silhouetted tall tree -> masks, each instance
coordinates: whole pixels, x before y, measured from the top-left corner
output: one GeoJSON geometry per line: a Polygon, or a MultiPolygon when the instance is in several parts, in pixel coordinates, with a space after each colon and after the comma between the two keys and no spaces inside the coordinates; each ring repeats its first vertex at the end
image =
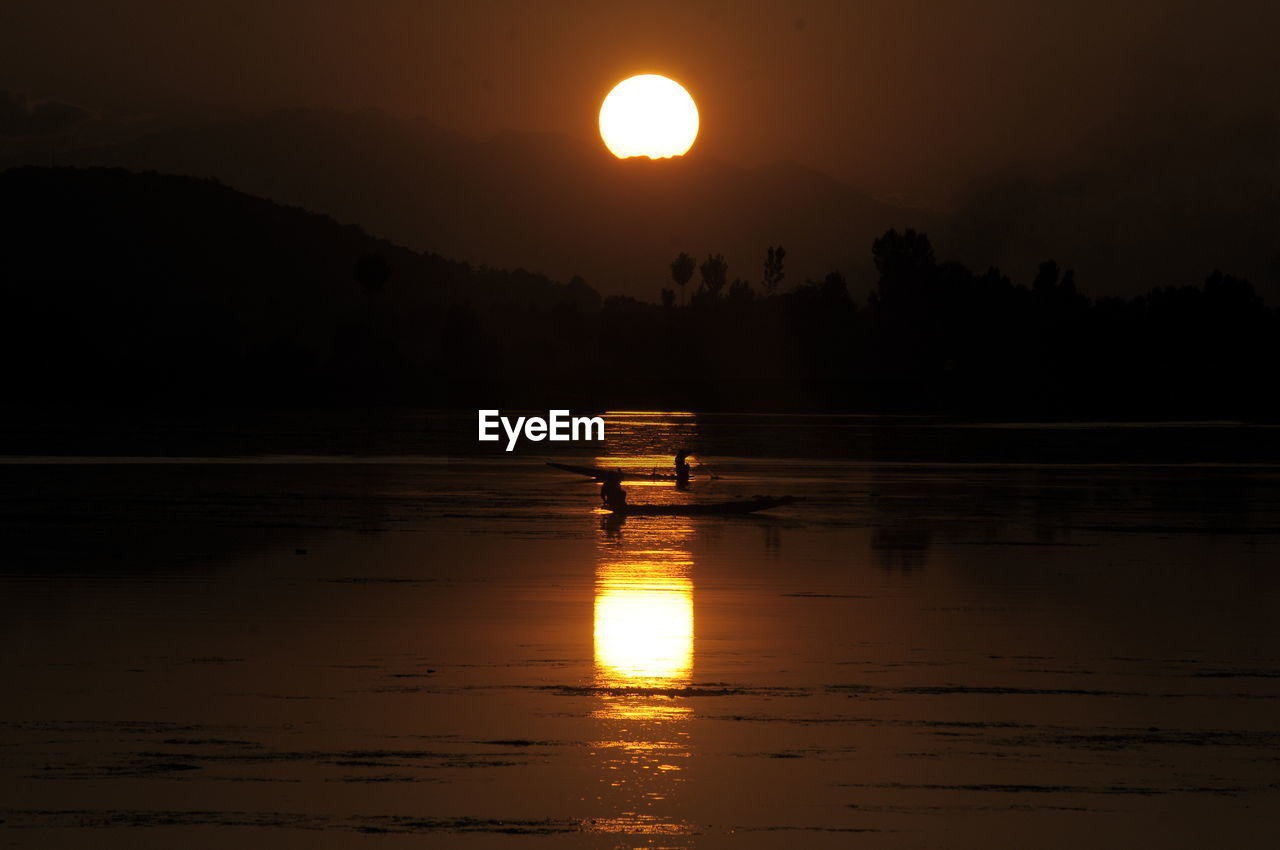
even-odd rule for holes
{"type": "Polygon", "coordinates": [[[682,250],[670,265],[671,278],[678,286],[680,290],[682,303],[684,299],[685,287],[691,279],[696,267],[696,262],[692,256],[682,250]]]}
{"type": "Polygon", "coordinates": [[[706,260],[699,266],[699,270],[701,278],[701,286],[707,296],[713,299],[719,297],[727,282],[727,273],[728,267],[727,262],[722,254],[708,255],[706,260]]]}
{"type": "Polygon", "coordinates": [[[928,236],[909,228],[902,233],[892,228],[873,242],[873,256],[875,267],[880,276],[877,286],[878,300],[887,308],[917,309],[929,300],[937,266],[928,236]]]}
{"type": "Polygon", "coordinates": [[[766,294],[771,296],[775,294],[778,286],[785,277],[783,263],[786,253],[785,248],[780,245],[775,247],[770,246],[767,251],[767,256],[764,265],[764,275],[763,284],[766,294]]]}
{"type": "Polygon", "coordinates": [[[928,237],[909,228],[902,233],[892,229],[873,242],[873,255],[875,266],[880,275],[870,303],[883,319],[877,326],[880,337],[877,346],[882,368],[889,374],[912,380],[927,379],[939,370],[943,362],[945,307],[940,296],[940,273],[928,237]]]}
{"type": "Polygon", "coordinates": [[[1037,274],[1033,282],[1033,292],[1042,295],[1052,293],[1059,285],[1060,270],[1056,262],[1052,260],[1046,260],[1040,264],[1037,274]]]}
{"type": "Polygon", "coordinates": [[[849,301],[847,282],[843,274],[836,270],[827,274],[819,285],[819,291],[827,302],[849,301]]]}

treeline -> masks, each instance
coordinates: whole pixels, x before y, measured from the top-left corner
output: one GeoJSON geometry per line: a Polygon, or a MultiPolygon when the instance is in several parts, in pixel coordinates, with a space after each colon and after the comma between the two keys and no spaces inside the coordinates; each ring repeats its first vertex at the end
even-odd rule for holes
{"type": "Polygon", "coordinates": [[[532,273],[481,268],[405,249],[324,217],[244,195],[211,181],[107,169],[23,169],[0,173],[0,354],[7,364],[6,401],[34,405],[192,405],[317,406],[404,405],[449,408],[644,407],[739,410],[884,412],[902,411],[1014,416],[1257,417],[1278,412],[1272,387],[1280,360],[1280,318],[1245,281],[1215,272],[1201,286],[1165,287],[1136,298],[1089,298],[1078,292],[1073,273],[1047,261],[1032,281],[1016,282],[994,269],[980,273],[936,258],[925,234],[890,230],[871,246],[878,276],[868,299],[855,299],[839,273],[796,285],[786,279],[786,251],[769,246],[752,278],[731,277],[722,256],[676,257],[657,303],[616,296],[603,299],[581,278],[562,284],[532,273]]]}
{"type": "Polygon", "coordinates": [[[681,391],[666,396],[725,407],[860,411],[930,411],[1018,416],[1264,416],[1279,409],[1272,388],[1280,374],[1280,311],[1268,308],[1247,281],[1215,271],[1200,286],[1165,286],[1134,298],[1088,298],[1078,290],[1073,271],[1046,260],[1032,281],[1018,283],[994,268],[978,274],[956,262],[939,262],[925,233],[889,230],[871,246],[878,277],[867,300],[855,300],[839,272],[779,292],[784,250],[771,247],[765,255],[759,286],[740,279],[728,283],[722,257],[711,255],[699,265],[696,287],[690,283],[691,258],[683,255],[671,264],[674,287],[663,290],[661,307],[623,298],[605,299],[595,360],[637,395],[650,380],[681,391]]]}

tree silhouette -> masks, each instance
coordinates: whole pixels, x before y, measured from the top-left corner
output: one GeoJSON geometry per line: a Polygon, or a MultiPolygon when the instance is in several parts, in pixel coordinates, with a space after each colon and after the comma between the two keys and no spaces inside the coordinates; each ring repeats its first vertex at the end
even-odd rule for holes
{"type": "Polygon", "coordinates": [[[680,287],[681,299],[683,304],[685,287],[692,277],[696,264],[694,258],[687,253],[682,251],[670,264],[671,279],[680,287]]]}
{"type": "Polygon", "coordinates": [[[928,236],[909,228],[902,233],[892,228],[873,242],[873,256],[875,267],[880,276],[877,286],[878,301],[890,308],[920,309],[929,299],[936,276],[937,265],[928,236]]]}
{"type": "Polygon", "coordinates": [[[713,299],[719,297],[727,282],[727,273],[728,267],[727,262],[722,254],[708,255],[706,260],[699,266],[699,270],[701,278],[701,287],[708,297],[713,299]]]}
{"type": "Polygon", "coordinates": [[[1037,274],[1033,282],[1032,288],[1035,293],[1042,296],[1053,293],[1059,285],[1060,269],[1056,262],[1052,260],[1046,260],[1040,264],[1037,274]]]}
{"type": "Polygon", "coordinates": [[[847,301],[849,297],[846,278],[838,270],[827,274],[819,285],[819,290],[824,300],[830,302],[847,301]]]}
{"type": "MultiPolygon", "coordinates": [[[[723,255],[682,261],[686,284],[700,268],[703,285],[690,295],[692,316],[676,308],[678,282],[662,289],[659,303],[599,294],[580,277],[560,283],[527,271],[479,268],[398,247],[316,215],[252,198],[209,181],[108,169],[10,169],[0,173],[0,215],[7,227],[0,281],[0,361],[22,365],[7,375],[6,396],[27,404],[145,405],[189,401],[292,407],[359,404],[462,407],[496,397],[531,408],[563,392],[567,407],[676,404],[726,410],[767,405],[775,410],[940,411],[986,416],[1280,418],[1280,395],[1268,390],[1280,372],[1280,315],[1248,281],[1225,272],[1177,281],[1137,296],[1090,297],[1068,268],[1048,261],[1016,282],[995,268],[980,272],[937,258],[924,233],[889,230],[874,242],[878,281],[832,273],[773,293],[728,277],[723,255]],[[367,321],[351,304],[360,298],[354,283],[371,301],[367,321]],[[243,240],[246,222],[268,238],[243,240]],[[874,284],[871,300],[850,294],[874,284]],[[209,255],[210,239],[224,247],[209,255]]],[[[766,258],[779,270],[783,252],[775,245],[766,258]]]]}
{"type": "Polygon", "coordinates": [[[764,277],[763,284],[766,294],[771,296],[775,294],[778,286],[785,276],[783,264],[786,253],[785,248],[780,245],[775,247],[770,246],[767,251],[767,256],[764,266],[764,277]]]}

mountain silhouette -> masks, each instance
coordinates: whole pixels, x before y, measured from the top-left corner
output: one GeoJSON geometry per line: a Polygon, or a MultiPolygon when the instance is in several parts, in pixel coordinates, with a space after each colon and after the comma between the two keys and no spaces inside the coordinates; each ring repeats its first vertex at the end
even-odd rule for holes
{"type": "MultiPolygon", "coordinates": [[[[1077,289],[1075,272],[1046,259],[1029,282],[939,259],[926,233],[890,229],[872,241],[875,291],[859,299],[838,273],[785,289],[728,282],[720,255],[682,265],[699,283],[680,304],[669,287],[660,305],[618,295],[603,298],[580,278],[562,284],[530,271],[480,267],[409,249],[323,215],[244,194],[214,180],[125,170],[21,167],[0,173],[0,357],[8,366],[4,403],[40,406],[316,406],[408,405],[450,409],[486,407],[601,409],[663,404],[678,409],[960,412],[991,415],[1274,416],[1276,395],[1267,391],[1280,363],[1280,311],[1267,307],[1248,280],[1214,270],[1198,286],[1162,287],[1132,298],[1091,299],[1077,289]]],[[[763,245],[776,264],[791,252],[763,245]]],[[[646,174],[634,191],[655,182],[646,174]]]]}
{"type": "Polygon", "coordinates": [[[761,279],[765,245],[787,245],[790,280],[796,282],[840,268],[856,285],[869,277],[868,249],[875,236],[892,226],[928,227],[931,216],[876,201],[824,175],[787,162],[746,170],[700,155],[661,161],[615,159],[599,146],[551,134],[506,132],[479,142],[421,120],[402,120],[378,111],[288,110],[234,123],[156,133],[124,143],[58,153],[59,165],[110,166],[214,178],[246,193],[329,214],[403,245],[496,267],[525,267],[564,281],[579,274],[599,290],[656,300],[662,286],[669,285],[667,264],[680,251],[727,256],[730,278],[761,279]]]}
{"type": "Polygon", "coordinates": [[[599,309],[600,297],[579,281],[566,286],[529,272],[484,269],[404,248],[324,216],[241,193],[212,180],[122,170],[20,167],[0,172],[0,248],[6,260],[0,275],[0,354],[11,367],[6,389],[8,401],[157,403],[261,400],[272,404],[342,400],[427,399],[441,405],[448,395],[445,365],[455,358],[462,365],[448,373],[464,383],[470,365],[487,357],[474,333],[475,313],[537,317],[540,311],[599,309]]]}

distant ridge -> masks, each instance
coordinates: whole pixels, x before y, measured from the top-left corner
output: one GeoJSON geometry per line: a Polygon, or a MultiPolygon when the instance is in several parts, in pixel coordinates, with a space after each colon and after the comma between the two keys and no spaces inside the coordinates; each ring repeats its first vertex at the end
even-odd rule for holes
{"type": "MultiPolygon", "coordinates": [[[[316,213],[244,194],[213,180],[103,168],[19,168],[0,172],[0,251],[5,259],[0,279],[0,353],[11,366],[5,400],[38,399],[43,403],[264,401],[274,405],[392,398],[444,404],[447,398],[446,362],[475,355],[472,328],[476,311],[536,314],[556,307],[598,310],[599,297],[585,285],[567,286],[522,270],[479,269],[434,254],[416,252],[316,213]],[[362,280],[360,265],[370,261],[386,273],[362,280]]],[[[465,382],[467,368],[450,372],[465,382]]]]}
{"type": "Polygon", "coordinates": [[[497,267],[525,267],[562,280],[578,274],[605,293],[624,293],[655,301],[667,280],[667,263],[682,249],[700,257],[715,251],[728,257],[730,276],[758,283],[766,246],[780,243],[788,247],[790,283],[840,269],[858,286],[869,276],[868,251],[872,239],[890,226],[928,228],[936,216],[883,204],[819,173],[785,162],[744,170],[699,154],[671,161],[618,161],[599,147],[549,133],[505,132],[479,142],[422,120],[402,120],[378,111],[288,110],[233,123],[155,133],[129,142],[58,153],[61,165],[110,166],[214,178],[247,193],[322,212],[417,250],[429,250],[497,267]]]}

